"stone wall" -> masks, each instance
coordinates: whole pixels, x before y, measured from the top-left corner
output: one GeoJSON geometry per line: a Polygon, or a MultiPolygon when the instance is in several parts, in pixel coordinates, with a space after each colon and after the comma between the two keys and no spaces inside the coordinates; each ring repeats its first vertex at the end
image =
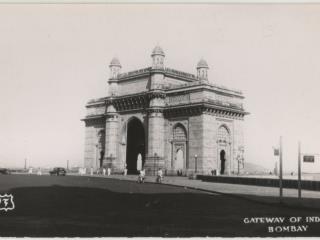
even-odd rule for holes
{"type": "Polygon", "coordinates": [[[201,164],[203,156],[203,148],[202,150],[203,142],[203,136],[204,132],[203,123],[203,115],[198,115],[200,116],[190,116],[189,119],[189,136],[188,140],[189,140],[188,144],[189,154],[188,153],[189,159],[188,158],[189,166],[189,172],[191,172],[195,171],[196,166],[195,159],[195,155],[197,155],[197,170],[198,172],[201,168],[201,164]]]}
{"type": "Polygon", "coordinates": [[[206,174],[211,172],[212,170],[217,169],[217,148],[216,143],[217,133],[216,120],[214,116],[212,115],[207,114],[203,114],[203,130],[202,151],[202,155],[203,153],[201,164],[202,162],[201,167],[202,173],[206,174]]]}
{"type": "Polygon", "coordinates": [[[165,77],[164,81],[165,79],[164,83],[170,85],[170,84],[174,85],[178,85],[185,84],[189,83],[189,81],[185,81],[178,79],[177,79],[170,77],[165,77]]]}
{"type": "MultiPolygon", "coordinates": [[[[243,158],[245,149],[244,135],[244,131],[243,127],[244,121],[242,120],[236,119],[238,120],[234,120],[234,141],[233,139],[234,145],[234,149],[233,147],[234,155],[234,167],[233,169],[236,174],[238,171],[238,161],[241,160],[237,158],[243,158]]],[[[241,174],[243,167],[242,163],[241,161],[239,167],[240,172],[241,174]]]]}
{"type": "Polygon", "coordinates": [[[149,89],[149,78],[140,78],[136,79],[133,79],[129,81],[119,81],[118,86],[118,95],[120,96],[130,94],[138,93],[146,91],[149,89]]]}
{"type": "Polygon", "coordinates": [[[96,145],[98,144],[98,135],[100,131],[106,129],[102,120],[98,121],[94,120],[89,123],[86,123],[85,132],[85,141],[84,166],[88,169],[92,167],[95,169],[97,168],[99,164],[99,159],[98,161],[99,155],[98,150],[96,145]]]}

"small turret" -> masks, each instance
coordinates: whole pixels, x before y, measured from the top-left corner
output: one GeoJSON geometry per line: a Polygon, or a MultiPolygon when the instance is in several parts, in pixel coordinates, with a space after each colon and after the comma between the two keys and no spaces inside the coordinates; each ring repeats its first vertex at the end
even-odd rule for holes
{"type": "Polygon", "coordinates": [[[117,95],[118,91],[118,75],[119,75],[121,70],[121,66],[120,62],[117,58],[113,58],[109,65],[110,71],[110,77],[108,82],[109,86],[109,95],[112,96],[117,95]]]}
{"type": "Polygon", "coordinates": [[[209,68],[207,63],[203,58],[198,62],[197,67],[197,77],[201,80],[208,80],[208,70],[209,68]]]}
{"type": "Polygon", "coordinates": [[[164,68],[164,60],[165,56],[164,52],[160,46],[158,44],[153,50],[151,55],[153,63],[152,61],[152,67],[153,69],[157,69],[161,68],[160,69],[164,68]]]}
{"type": "Polygon", "coordinates": [[[110,63],[109,67],[110,69],[110,79],[117,79],[118,76],[121,70],[121,66],[120,61],[116,58],[114,57],[110,63]]]}

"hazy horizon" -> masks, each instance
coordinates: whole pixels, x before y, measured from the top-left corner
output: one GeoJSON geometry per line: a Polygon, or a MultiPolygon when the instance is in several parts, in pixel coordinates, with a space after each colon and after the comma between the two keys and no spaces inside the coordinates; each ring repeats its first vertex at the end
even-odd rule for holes
{"type": "Polygon", "coordinates": [[[275,160],[272,147],[279,143],[279,137],[283,135],[284,159],[284,171],[296,171],[298,141],[302,141],[302,152],[320,154],[320,112],[318,108],[320,97],[318,92],[320,77],[320,4],[312,4],[143,4],[54,4],[10,5],[0,4],[0,29],[2,33],[0,40],[0,101],[0,167],[23,167],[25,158],[32,167],[44,167],[65,166],[69,159],[69,166],[83,166],[84,144],[84,124],[81,120],[85,115],[85,104],[89,99],[107,96],[107,82],[109,75],[109,63],[114,55],[119,58],[124,72],[150,66],[151,61],[150,54],[155,44],[160,44],[166,53],[165,64],[168,67],[196,74],[196,64],[202,56],[209,63],[209,82],[243,91],[245,97],[244,108],[251,114],[245,117],[245,161],[261,165],[269,169],[274,169],[275,160]]]}

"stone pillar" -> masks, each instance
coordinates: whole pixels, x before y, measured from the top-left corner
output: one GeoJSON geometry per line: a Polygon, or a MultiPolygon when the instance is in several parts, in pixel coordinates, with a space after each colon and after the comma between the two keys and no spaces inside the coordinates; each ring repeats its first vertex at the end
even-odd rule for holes
{"type": "Polygon", "coordinates": [[[164,168],[164,159],[165,153],[164,155],[165,147],[165,122],[164,118],[163,113],[165,94],[162,90],[156,90],[158,91],[153,91],[149,93],[149,98],[150,100],[148,112],[148,149],[147,156],[145,162],[144,169],[145,167],[147,175],[154,175],[159,168],[164,168]]]}
{"type": "Polygon", "coordinates": [[[158,109],[149,110],[148,121],[148,153],[146,158],[144,167],[148,175],[154,175],[159,168],[164,168],[164,147],[165,143],[164,120],[162,111],[158,109]]]}
{"type": "Polygon", "coordinates": [[[105,136],[105,155],[103,163],[103,166],[108,168],[109,167],[113,169],[111,170],[118,170],[117,162],[117,158],[118,130],[118,115],[112,105],[109,105],[107,111],[106,117],[105,136]]]}

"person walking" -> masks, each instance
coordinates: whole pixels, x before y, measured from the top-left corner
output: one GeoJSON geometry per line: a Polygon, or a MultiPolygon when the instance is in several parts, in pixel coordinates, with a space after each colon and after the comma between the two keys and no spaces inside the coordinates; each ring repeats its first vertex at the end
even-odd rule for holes
{"type": "Polygon", "coordinates": [[[106,170],[107,169],[103,168],[103,175],[106,175],[106,170]]]}
{"type": "Polygon", "coordinates": [[[144,183],[145,177],[145,170],[143,169],[139,171],[141,172],[140,173],[138,177],[138,183],[144,183]]]}
{"type": "Polygon", "coordinates": [[[107,175],[110,176],[111,174],[111,170],[110,166],[107,170],[107,175]]]}
{"type": "Polygon", "coordinates": [[[162,183],[163,177],[163,172],[161,168],[160,167],[157,173],[157,177],[156,182],[158,183],[162,183]]]}

